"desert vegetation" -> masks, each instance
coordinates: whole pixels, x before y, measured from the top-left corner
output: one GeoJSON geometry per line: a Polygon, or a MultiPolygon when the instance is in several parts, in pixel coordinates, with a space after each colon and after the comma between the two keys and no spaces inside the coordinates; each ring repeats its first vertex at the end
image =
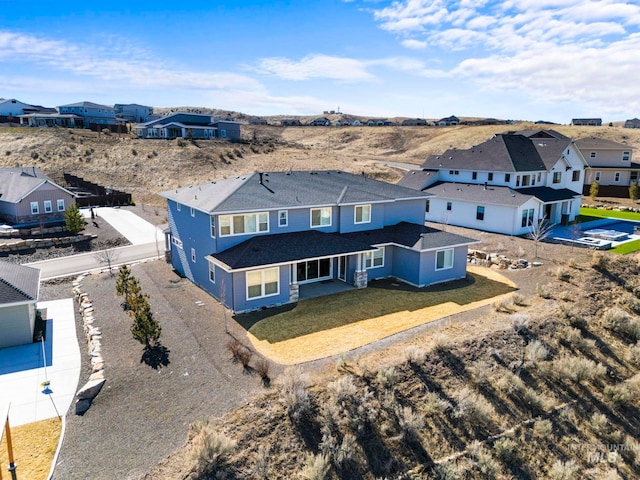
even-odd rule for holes
{"type": "Polygon", "coordinates": [[[207,456],[194,456],[203,441],[190,434],[186,443],[147,478],[302,478],[325,479],[432,478],[448,479],[507,478],[590,479],[637,478],[640,474],[640,372],[640,334],[638,277],[640,266],[637,258],[597,254],[589,263],[561,265],[564,271],[550,270],[547,296],[516,297],[506,309],[488,309],[503,320],[502,327],[479,336],[455,338],[444,333],[420,337],[381,355],[339,358],[332,367],[313,375],[292,367],[273,382],[271,391],[221,419],[211,420],[207,427],[225,446],[223,463],[216,461],[203,470],[201,458],[217,458],[218,446],[207,456]],[[559,289],[570,293],[560,299],[559,289]]]}

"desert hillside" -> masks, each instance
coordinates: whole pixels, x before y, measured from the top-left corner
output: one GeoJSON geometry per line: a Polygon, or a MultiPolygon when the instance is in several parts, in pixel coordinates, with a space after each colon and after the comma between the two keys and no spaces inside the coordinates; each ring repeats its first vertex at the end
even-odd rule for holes
{"type": "MultiPolygon", "coordinates": [[[[129,135],[108,135],[82,130],[0,127],[0,166],[37,166],[57,181],[62,182],[63,173],[68,172],[103,185],[132,193],[135,202],[160,205],[162,201],[155,193],[182,186],[254,171],[284,170],[339,169],[352,172],[364,172],[377,178],[394,182],[400,178],[401,171],[384,165],[384,162],[403,162],[419,165],[428,155],[441,153],[450,148],[467,148],[505,131],[545,127],[526,122],[512,125],[436,127],[282,127],[244,125],[242,129],[243,141],[235,143],[223,141],[148,140],[136,139],[129,135]]],[[[625,129],[618,127],[576,127],[553,125],[556,130],[575,139],[591,135],[626,143],[637,149],[640,145],[640,130],[625,129]]]]}

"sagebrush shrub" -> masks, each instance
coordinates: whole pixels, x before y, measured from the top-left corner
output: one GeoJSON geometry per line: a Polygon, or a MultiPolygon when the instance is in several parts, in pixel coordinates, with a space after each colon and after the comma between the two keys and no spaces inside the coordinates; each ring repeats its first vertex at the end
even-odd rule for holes
{"type": "Polygon", "coordinates": [[[530,364],[535,366],[538,362],[546,360],[549,356],[549,350],[542,342],[538,340],[534,340],[525,347],[525,351],[526,359],[530,364]]]}
{"type": "Polygon", "coordinates": [[[551,467],[549,471],[549,475],[551,479],[558,480],[571,480],[576,479],[579,471],[579,467],[574,460],[570,460],[566,461],[556,460],[551,467]]]}
{"type": "Polygon", "coordinates": [[[514,463],[517,459],[516,442],[509,438],[505,437],[501,437],[494,443],[493,448],[495,454],[504,464],[510,465],[514,463]]]}
{"type": "Polygon", "coordinates": [[[420,437],[420,431],[425,427],[425,420],[423,415],[414,411],[411,407],[407,406],[396,409],[396,415],[403,438],[408,441],[417,441],[420,437]]]}
{"type": "Polygon", "coordinates": [[[302,478],[306,480],[325,480],[329,473],[331,466],[328,456],[322,453],[316,455],[312,454],[307,454],[304,466],[301,473],[302,478]]]}
{"type": "Polygon", "coordinates": [[[416,366],[421,365],[425,361],[426,355],[426,351],[423,349],[415,345],[409,345],[404,350],[404,356],[405,360],[408,364],[416,366]]]}
{"type": "Polygon", "coordinates": [[[547,440],[553,437],[554,428],[552,422],[547,419],[536,420],[533,426],[533,433],[536,438],[543,439],[547,440]]]}
{"type": "Polygon", "coordinates": [[[333,395],[335,402],[353,401],[357,393],[357,389],[352,376],[350,375],[345,375],[334,381],[329,383],[327,386],[328,391],[333,395]]]}
{"type": "Polygon", "coordinates": [[[456,395],[456,406],[453,413],[454,417],[464,419],[473,424],[480,425],[487,425],[491,420],[494,410],[489,401],[483,396],[473,391],[467,387],[463,387],[456,395]]]}
{"type": "Polygon", "coordinates": [[[221,433],[215,431],[208,425],[202,425],[198,433],[196,433],[191,442],[192,446],[191,454],[192,468],[199,477],[205,477],[210,476],[218,471],[225,466],[229,453],[236,447],[236,442],[230,439],[221,433]]]}
{"type": "Polygon", "coordinates": [[[392,388],[399,382],[399,377],[396,371],[395,367],[391,366],[392,367],[384,368],[378,371],[377,378],[379,382],[383,388],[388,389],[392,388]]]}
{"type": "Polygon", "coordinates": [[[638,342],[634,345],[629,347],[628,357],[630,362],[635,365],[638,366],[640,365],[640,342],[638,342]]]}
{"type": "Polygon", "coordinates": [[[290,368],[285,371],[282,377],[281,396],[286,408],[289,418],[295,423],[299,423],[310,417],[313,411],[313,405],[312,398],[307,385],[306,377],[301,374],[299,370],[290,368]]]}
{"type": "Polygon", "coordinates": [[[516,313],[511,316],[511,320],[512,326],[515,332],[519,334],[526,332],[529,328],[530,323],[530,319],[531,319],[529,315],[520,313],[516,313]]]}
{"type": "Polygon", "coordinates": [[[578,383],[584,381],[588,381],[601,380],[606,374],[606,367],[600,363],[597,364],[593,361],[589,359],[575,356],[566,356],[553,362],[554,366],[553,370],[559,379],[568,380],[578,383]]]}
{"type": "Polygon", "coordinates": [[[514,293],[511,298],[512,301],[514,305],[521,306],[525,306],[526,304],[526,300],[524,296],[518,293],[514,293]]]}
{"type": "Polygon", "coordinates": [[[554,275],[555,273],[556,278],[561,281],[567,282],[571,279],[571,275],[567,268],[561,266],[556,269],[554,275]]]}
{"type": "Polygon", "coordinates": [[[435,392],[428,391],[423,395],[422,402],[423,410],[426,415],[433,415],[443,413],[452,408],[451,403],[446,400],[442,398],[435,392]]]}
{"type": "Polygon", "coordinates": [[[499,466],[488,450],[478,441],[476,440],[469,446],[468,450],[469,454],[474,461],[479,471],[488,478],[494,478],[500,470],[499,466]]]}

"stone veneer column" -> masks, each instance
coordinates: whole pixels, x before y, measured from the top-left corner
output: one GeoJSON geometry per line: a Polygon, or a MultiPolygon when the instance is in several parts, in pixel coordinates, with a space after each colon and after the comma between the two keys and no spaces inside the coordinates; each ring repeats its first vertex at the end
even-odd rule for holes
{"type": "Polygon", "coordinates": [[[356,271],[354,274],[354,286],[357,288],[363,288],[367,287],[368,279],[368,273],[365,269],[361,271],[356,271]]]}
{"type": "Polygon", "coordinates": [[[297,302],[299,299],[299,284],[297,283],[293,283],[291,284],[290,285],[290,302],[297,302]]]}

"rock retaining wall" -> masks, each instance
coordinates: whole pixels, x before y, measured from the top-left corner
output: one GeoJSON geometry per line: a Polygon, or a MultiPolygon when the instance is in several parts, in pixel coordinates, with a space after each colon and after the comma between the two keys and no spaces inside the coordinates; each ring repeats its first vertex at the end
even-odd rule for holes
{"type": "Polygon", "coordinates": [[[524,269],[533,266],[538,266],[537,262],[532,263],[525,259],[511,259],[505,256],[480,250],[468,250],[467,261],[470,263],[488,267],[495,267],[499,269],[524,269]]]}
{"type": "Polygon", "coordinates": [[[101,343],[102,335],[100,329],[94,326],[94,311],[92,303],[89,298],[87,293],[82,291],[82,281],[87,274],[78,277],[74,280],[72,290],[75,298],[78,303],[79,312],[82,318],[82,323],[91,364],[91,373],[87,381],[78,391],[76,395],[75,413],[78,415],[84,414],[90,407],[93,399],[97,396],[106,380],[104,373],[105,364],[101,350],[101,343]]]}
{"type": "Polygon", "coordinates": [[[98,236],[94,235],[81,234],[82,235],[37,239],[29,238],[31,239],[0,240],[0,253],[10,253],[24,250],[28,250],[40,248],[48,248],[76,243],[94,239],[98,236]]]}

